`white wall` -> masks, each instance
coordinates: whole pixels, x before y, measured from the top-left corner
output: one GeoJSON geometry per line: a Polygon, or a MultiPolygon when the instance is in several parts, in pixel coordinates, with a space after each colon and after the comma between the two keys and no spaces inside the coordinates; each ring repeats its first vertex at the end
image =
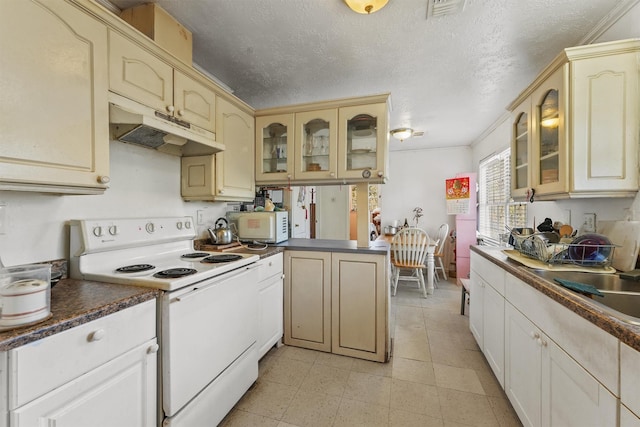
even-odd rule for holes
{"type": "Polygon", "coordinates": [[[68,258],[68,230],[67,221],[71,219],[100,218],[181,216],[190,214],[195,220],[197,210],[203,209],[205,222],[197,227],[198,237],[207,237],[206,228],[212,226],[216,219],[226,213],[226,203],[183,202],[180,196],[180,158],[138,146],[112,141],[110,145],[110,187],[103,195],[63,196],[25,192],[0,191],[0,204],[5,204],[7,225],[5,234],[0,236],[0,258],[5,265],[12,265],[68,258]]]}
{"type": "Polygon", "coordinates": [[[425,229],[429,235],[435,235],[440,224],[447,223],[451,229],[455,227],[455,216],[446,214],[445,185],[445,179],[454,178],[457,173],[473,172],[472,152],[469,147],[400,151],[393,151],[389,153],[389,181],[380,187],[381,226],[384,227],[391,224],[392,220],[397,219],[402,224],[405,218],[413,225],[413,209],[420,206],[423,210],[423,216],[419,222],[419,227],[425,229]]]}

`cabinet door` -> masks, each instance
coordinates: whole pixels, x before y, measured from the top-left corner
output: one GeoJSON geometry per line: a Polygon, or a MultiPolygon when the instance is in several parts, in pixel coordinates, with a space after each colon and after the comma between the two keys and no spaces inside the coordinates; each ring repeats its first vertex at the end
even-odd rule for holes
{"type": "Polygon", "coordinates": [[[363,106],[343,107],[339,109],[338,156],[338,178],[343,178],[373,180],[386,176],[386,154],[388,150],[387,111],[385,104],[372,104],[363,106]]]}
{"type": "Polygon", "coordinates": [[[215,155],[208,155],[204,156],[181,157],[181,195],[184,200],[213,200],[215,195],[215,155]]]}
{"type": "Polygon", "coordinates": [[[216,159],[216,182],[215,186],[216,200],[235,201],[251,201],[255,198],[254,159],[254,118],[225,99],[217,98],[217,116],[216,139],[225,144],[225,150],[215,155],[216,159]]]}
{"type": "Polygon", "coordinates": [[[255,164],[256,182],[262,183],[286,182],[293,179],[294,163],[294,113],[286,114],[258,117],[255,118],[256,136],[256,157],[255,164]]]}
{"type": "Polygon", "coordinates": [[[620,407],[620,420],[619,427],[640,427],[640,418],[628,409],[625,405],[621,404],[620,407]]]}
{"type": "Polygon", "coordinates": [[[486,358],[501,386],[504,388],[504,321],[505,301],[503,296],[498,293],[492,286],[487,285],[482,289],[484,290],[483,307],[483,352],[486,358]]]}
{"type": "Polygon", "coordinates": [[[531,99],[527,98],[521,105],[516,108],[512,114],[511,162],[511,196],[515,198],[525,197],[530,187],[531,165],[531,137],[532,131],[531,118],[531,99]]]}
{"type": "Polygon", "coordinates": [[[636,414],[640,414],[640,372],[638,368],[640,365],[640,352],[626,344],[621,342],[620,345],[620,398],[623,403],[636,414]]]}
{"type": "Polygon", "coordinates": [[[330,180],[337,179],[337,134],[338,114],[337,109],[326,109],[295,114],[295,124],[296,128],[294,136],[295,145],[294,152],[295,156],[294,163],[295,170],[294,175],[295,180],[315,179],[320,180],[330,180]]]}
{"type": "Polygon", "coordinates": [[[638,53],[631,52],[622,54],[600,56],[576,61],[571,64],[573,143],[572,152],[573,182],[572,191],[580,192],[597,191],[601,192],[638,191],[638,150],[640,130],[640,104],[638,100],[639,87],[638,53]]]}
{"type": "Polygon", "coordinates": [[[470,279],[471,283],[469,298],[470,302],[469,307],[469,327],[480,349],[482,349],[484,345],[484,329],[483,325],[484,321],[484,283],[478,274],[478,273],[472,270],[470,279]]]}
{"type": "Polygon", "coordinates": [[[549,426],[581,427],[586,426],[615,426],[617,421],[617,400],[610,392],[565,352],[552,341],[542,334],[537,341],[543,349],[542,368],[542,424],[549,426]]]}
{"type": "Polygon", "coordinates": [[[84,427],[89,425],[98,427],[125,426],[137,426],[156,427],[156,409],[157,345],[154,339],[139,346],[119,357],[19,408],[10,412],[10,425],[18,427],[22,426],[51,425],[66,427],[84,427]]]}
{"type": "Polygon", "coordinates": [[[53,1],[29,1],[9,2],[0,2],[0,60],[2,64],[0,75],[0,90],[4,101],[0,105],[0,161],[1,165],[0,189],[27,190],[82,194],[102,193],[107,187],[109,168],[107,65],[107,31],[106,27],[67,2],[53,1]]]}
{"type": "Polygon", "coordinates": [[[542,348],[538,343],[541,333],[539,329],[510,304],[505,304],[505,391],[514,409],[525,427],[541,426],[541,386],[542,348]]]}
{"type": "Polygon", "coordinates": [[[285,288],[284,305],[285,329],[284,340],[285,344],[324,351],[331,351],[331,252],[285,251],[284,259],[285,271],[285,288]]]}
{"type": "MultiPolygon", "coordinates": [[[[178,119],[184,120],[189,123],[212,132],[216,132],[216,97],[215,93],[212,89],[184,74],[177,70],[174,70],[174,84],[173,103],[175,109],[174,114],[178,119]]],[[[216,139],[225,143],[223,139],[217,136],[216,139]]]]}
{"type": "Polygon", "coordinates": [[[272,346],[279,342],[283,335],[283,277],[281,273],[273,277],[265,280],[259,283],[259,322],[258,345],[258,357],[260,358],[266,354],[272,346]]]}
{"type": "Polygon", "coordinates": [[[158,111],[166,113],[172,113],[174,109],[173,98],[173,68],[169,65],[123,36],[113,31],[109,31],[109,89],[125,97],[139,102],[158,111]]]}
{"type": "Polygon", "coordinates": [[[386,320],[388,318],[386,305],[388,289],[385,273],[385,256],[377,255],[338,253],[332,253],[332,353],[384,362],[386,349],[386,320]]]}
{"type": "Polygon", "coordinates": [[[568,189],[568,174],[566,122],[565,112],[568,111],[567,106],[567,66],[563,66],[553,73],[531,96],[533,120],[533,129],[532,158],[536,160],[531,166],[531,185],[536,191],[536,195],[541,195],[560,193],[566,193],[568,189]]]}

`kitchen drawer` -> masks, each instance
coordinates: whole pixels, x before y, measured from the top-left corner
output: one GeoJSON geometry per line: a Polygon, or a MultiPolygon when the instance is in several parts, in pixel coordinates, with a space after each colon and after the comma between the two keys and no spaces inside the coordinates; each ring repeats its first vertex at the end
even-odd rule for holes
{"type": "Polygon", "coordinates": [[[9,410],[15,409],[52,390],[65,384],[143,343],[156,337],[156,310],[155,299],[115,313],[18,348],[8,351],[9,410]]]}
{"type": "Polygon", "coordinates": [[[500,295],[505,296],[505,271],[493,263],[476,254],[471,253],[471,270],[478,274],[483,280],[494,288],[500,295]]]}
{"type": "Polygon", "coordinates": [[[283,253],[278,253],[278,254],[262,259],[258,262],[259,268],[259,282],[278,274],[282,274],[283,270],[283,253]]]}

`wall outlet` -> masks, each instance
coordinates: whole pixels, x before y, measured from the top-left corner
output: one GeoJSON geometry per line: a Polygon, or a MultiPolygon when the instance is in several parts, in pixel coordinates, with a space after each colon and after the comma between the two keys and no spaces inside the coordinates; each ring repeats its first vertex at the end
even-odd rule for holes
{"type": "Polygon", "coordinates": [[[594,213],[585,213],[583,217],[583,232],[590,233],[592,233],[596,231],[596,214],[594,213]]]}
{"type": "Polygon", "coordinates": [[[202,210],[197,210],[197,225],[203,225],[204,223],[204,211],[202,210]]]}

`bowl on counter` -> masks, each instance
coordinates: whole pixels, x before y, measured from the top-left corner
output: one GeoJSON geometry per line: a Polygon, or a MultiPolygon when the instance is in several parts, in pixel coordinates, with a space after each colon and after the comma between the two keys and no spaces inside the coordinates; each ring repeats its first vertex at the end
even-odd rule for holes
{"type": "Polygon", "coordinates": [[[572,241],[568,248],[568,255],[571,261],[579,265],[601,265],[608,262],[613,250],[613,246],[610,240],[604,235],[592,233],[579,236],[572,241]]]}

